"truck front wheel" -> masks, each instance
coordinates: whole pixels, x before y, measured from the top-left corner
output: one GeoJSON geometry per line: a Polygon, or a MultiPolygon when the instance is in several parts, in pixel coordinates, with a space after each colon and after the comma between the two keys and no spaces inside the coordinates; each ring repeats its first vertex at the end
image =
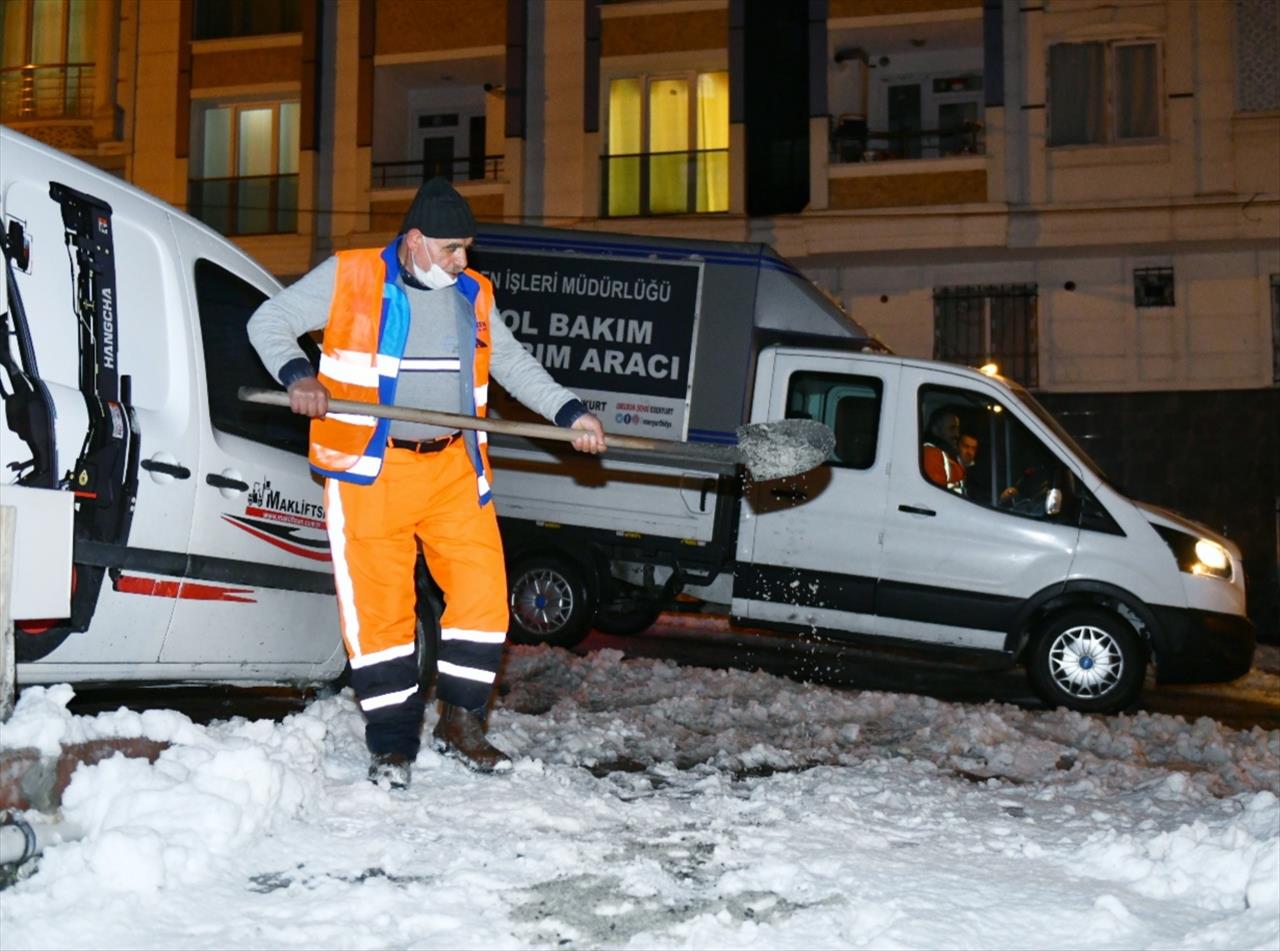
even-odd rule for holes
{"type": "Polygon", "coordinates": [[[572,561],[556,555],[530,555],[520,559],[509,569],[508,577],[510,626],[509,636],[514,642],[530,644],[544,643],[562,647],[571,647],[583,640],[589,631],[594,608],[585,572],[572,561]]]}
{"type": "Polygon", "coordinates": [[[1143,684],[1147,659],[1140,639],[1131,626],[1118,614],[1099,608],[1074,608],[1053,615],[1042,626],[1032,645],[1027,667],[1030,683],[1038,695],[1051,707],[1062,706],[1076,711],[1110,713],[1125,709],[1136,700],[1143,684]]]}

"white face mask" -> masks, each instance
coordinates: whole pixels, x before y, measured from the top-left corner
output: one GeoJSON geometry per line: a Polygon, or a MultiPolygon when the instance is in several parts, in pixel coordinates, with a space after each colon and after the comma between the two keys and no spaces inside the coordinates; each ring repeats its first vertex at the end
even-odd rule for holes
{"type": "MultiPolygon", "coordinates": [[[[442,289],[456,283],[456,276],[451,275],[432,260],[430,269],[424,271],[418,264],[415,256],[411,250],[410,261],[415,278],[422,284],[431,289],[442,289]]],[[[430,253],[428,249],[428,257],[430,260],[430,253]]]]}

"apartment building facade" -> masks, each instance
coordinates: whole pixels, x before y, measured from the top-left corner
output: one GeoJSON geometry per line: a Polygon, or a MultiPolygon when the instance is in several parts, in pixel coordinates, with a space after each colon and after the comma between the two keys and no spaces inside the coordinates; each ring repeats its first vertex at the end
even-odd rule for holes
{"type": "Polygon", "coordinates": [[[770,242],[898,353],[978,364],[993,361],[1036,392],[1121,485],[1225,530],[1247,550],[1255,618],[1280,639],[1277,572],[1280,466],[1280,55],[1274,0],[799,0],[781,5],[729,0],[475,0],[463,5],[424,0],[5,0],[0,102],[4,122],[113,171],[222,230],[286,281],[337,249],[387,242],[419,182],[438,173],[451,178],[482,219],[659,235],[770,242]]]}

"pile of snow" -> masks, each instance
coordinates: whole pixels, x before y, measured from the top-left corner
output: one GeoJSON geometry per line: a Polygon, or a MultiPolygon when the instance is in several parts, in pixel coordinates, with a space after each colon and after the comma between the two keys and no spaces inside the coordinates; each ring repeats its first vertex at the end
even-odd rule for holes
{"type": "Polygon", "coordinates": [[[843,692],[755,673],[698,669],[601,651],[583,658],[552,649],[514,648],[504,675],[506,691],[491,719],[491,738],[516,758],[509,773],[481,777],[427,749],[418,757],[410,790],[390,793],[367,783],[362,719],[349,694],[322,699],[280,723],[234,719],[202,727],[171,711],[72,716],[69,687],[27,688],[0,744],[55,752],[59,745],[107,736],[143,736],[172,743],[154,763],[119,757],[79,769],[64,796],[63,818],[85,837],[49,848],[33,874],[9,888],[0,902],[0,947],[276,948],[361,947],[891,947],[1280,947],[1280,731],[1236,731],[1212,722],[1146,714],[1105,718],[869,692],[843,692]]]}

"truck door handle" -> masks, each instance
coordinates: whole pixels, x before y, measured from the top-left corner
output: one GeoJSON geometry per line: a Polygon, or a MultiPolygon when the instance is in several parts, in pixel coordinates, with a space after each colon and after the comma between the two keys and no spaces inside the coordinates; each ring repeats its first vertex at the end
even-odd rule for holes
{"type": "Polygon", "coordinates": [[[248,491],[250,487],[246,482],[236,479],[213,473],[206,474],[206,482],[211,486],[222,489],[232,489],[241,492],[248,491]]]}
{"type": "Polygon", "coordinates": [[[936,516],[936,512],[931,509],[919,506],[902,504],[898,506],[898,510],[903,512],[931,517],[936,516]]]}
{"type": "Polygon", "coordinates": [[[702,480],[699,510],[705,512],[708,495],[716,487],[716,482],[710,479],[702,480]]]}
{"type": "Polygon", "coordinates": [[[808,493],[802,489],[787,489],[775,488],[770,490],[770,494],[776,499],[796,501],[803,501],[808,499],[808,493]]]}
{"type": "Polygon", "coordinates": [[[139,464],[142,469],[151,472],[156,472],[171,476],[176,479],[188,479],[191,475],[191,470],[183,465],[148,459],[142,460],[139,464]]]}

